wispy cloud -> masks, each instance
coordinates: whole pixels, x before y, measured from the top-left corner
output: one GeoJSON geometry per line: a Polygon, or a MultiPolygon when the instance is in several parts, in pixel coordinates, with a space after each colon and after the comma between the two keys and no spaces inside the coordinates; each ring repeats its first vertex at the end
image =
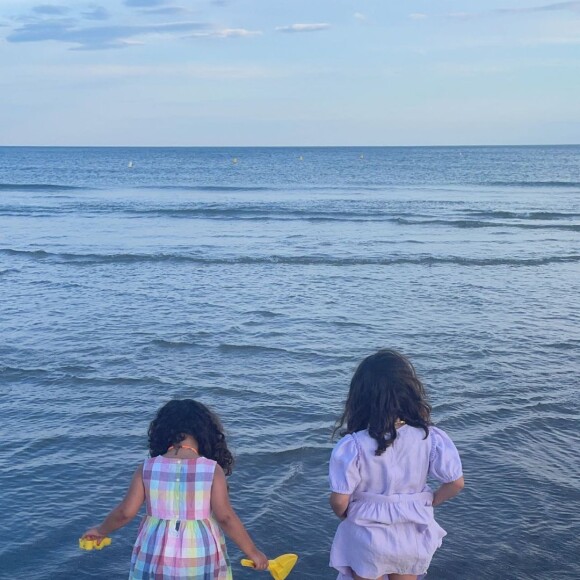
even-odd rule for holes
{"type": "Polygon", "coordinates": [[[551,37],[544,37],[525,39],[521,40],[519,44],[526,46],[559,45],[580,45],[580,36],[553,36],[551,37]]]}
{"type": "Polygon", "coordinates": [[[184,14],[193,12],[188,8],[180,6],[172,5],[167,6],[163,6],[151,8],[148,8],[140,10],[140,13],[147,15],[158,16],[168,16],[184,14]]]}
{"type": "Polygon", "coordinates": [[[109,13],[103,6],[91,6],[89,9],[81,13],[82,17],[89,20],[102,21],[107,20],[111,17],[109,13]]]}
{"type": "Polygon", "coordinates": [[[517,8],[502,8],[494,10],[493,12],[506,14],[529,13],[549,11],[569,11],[580,12],[580,1],[567,1],[565,2],[560,2],[537,6],[517,8]]]}
{"type": "Polygon", "coordinates": [[[37,5],[32,8],[32,11],[37,14],[42,15],[55,16],[62,15],[68,12],[69,8],[64,6],[56,5],[37,5]]]}
{"type": "Polygon", "coordinates": [[[455,19],[467,20],[496,15],[506,15],[529,14],[545,12],[570,11],[575,12],[580,12],[580,0],[573,0],[571,1],[559,2],[541,5],[515,8],[499,8],[478,12],[459,12],[449,13],[448,16],[455,19]]]}
{"type": "Polygon", "coordinates": [[[330,24],[326,23],[299,23],[286,26],[276,27],[275,31],[286,33],[293,33],[312,32],[326,30],[330,28],[330,24]]]}
{"type": "Polygon", "coordinates": [[[468,20],[477,18],[477,17],[481,15],[476,13],[460,12],[453,12],[446,15],[450,18],[460,20],[468,20]]]}
{"type": "Polygon", "coordinates": [[[432,70],[438,74],[447,76],[468,77],[474,77],[512,74],[518,71],[524,70],[553,69],[576,69],[580,67],[580,63],[573,61],[537,59],[531,59],[527,60],[511,60],[499,63],[485,63],[473,64],[446,62],[435,63],[432,70]]]}
{"type": "Polygon", "coordinates": [[[366,19],[366,18],[365,14],[359,12],[355,12],[354,14],[354,18],[359,21],[365,21],[366,19]]]}
{"type": "Polygon", "coordinates": [[[423,20],[428,18],[428,15],[424,13],[411,13],[410,15],[409,13],[409,18],[413,20],[423,20]]]}
{"type": "Polygon", "coordinates": [[[167,4],[167,0],[125,0],[124,2],[126,6],[133,7],[152,7],[161,6],[167,4]]]}
{"type": "Polygon", "coordinates": [[[75,83],[84,82],[97,83],[111,81],[117,82],[132,79],[144,79],[152,81],[156,79],[178,79],[191,78],[211,80],[245,80],[283,78],[303,73],[290,68],[283,70],[255,65],[208,65],[186,63],[171,65],[125,65],[121,64],[107,65],[102,64],[90,65],[58,65],[19,67],[14,66],[10,72],[18,71],[21,76],[28,79],[32,82],[39,79],[61,83],[71,82],[75,83]]]}
{"type": "Polygon", "coordinates": [[[206,28],[207,24],[196,22],[167,23],[146,25],[82,26],[75,19],[46,19],[28,23],[12,31],[7,37],[8,41],[14,43],[52,41],[75,44],[77,50],[94,50],[126,47],[140,42],[139,38],[151,35],[164,35],[189,32],[206,28]]]}
{"type": "Polygon", "coordinates": [[[436,63],[434,67],[434,71],[440,74],[452,76],[462,76],[469,77],[474,76],[489,75],[506,74],[514,71],[513,65],[503,64],[474,64],[452,63],[445,62],[441,63],[436,63]]]}
{"type": "Polygon", "coordinates": [[[227,38],[232,38],[251,37],[260,35],[263,33],[260,31],[254,31],[241,28],[228,28],[224,29],[220,29],[197,32],[187,36],[190,37],[204,37],[227,38]]]}

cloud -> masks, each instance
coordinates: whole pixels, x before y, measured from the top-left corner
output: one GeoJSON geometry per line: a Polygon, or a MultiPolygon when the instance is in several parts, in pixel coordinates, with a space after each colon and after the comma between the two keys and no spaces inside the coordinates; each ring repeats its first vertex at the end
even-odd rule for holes
{"type": "Polygon", "coordinates": [[[76,50],[94,50],[124,47],[141,42],[135,38],[150,35],[163,35],[187,32],[206,28],[207,24],[196,22],[168,23],[162,24],[140,25],[93,26],[83,27],[78,25],[78,21],[71,19],[47,19],[28,23],[14,30],[7,37],[8,41],[14,43],[52,41],[74,44],[78,45],[76,50]]]}
{"type": "Polygon", "coordinates": [[[457,12],[448,14],[449,17],[462,20],[467,20],[495,15],[505,15],[528,14],[544,12],[569,11],[576,12],[580,12],[580,0],[574,0],[572,1],[559,2],[542,5],[517,8],[499,8],[482,12],[457,12]]]}
{"type": "Polygon", "coordinates": [[[245,29],[239,28],[234,29],[223,29],[199,32],[189,35],[189,37],[205,37],[228,38],[232,38],[249,37],[261,35],[263,33],[260,31],[253,31],[245,29]]]}
{"type": "Polygon", "coordinates": [[[156,16],[167,16],[183,14],[192,12],[191,9],[180,6],[172,6],[162,6],[155,8],[149,8],[140,10],[141,14],[156,16]]]}
{"type": "Polygon", "coordinates": [[[357,12],[355,13],[354,14],[354,18],[359,21],[364,21],[366,20],[366,16],[363,13],[357,12]]]}
{"type": "Polygon", "coordinates": [[[449,13],[448,16],[453,19],[464,20],[468,20],[473,19],[479,16],[479,15],[475,13],[461,12],[452,12],[454,13],[449,13]]]}
{"type": "Polygon", "coordinates": [[[507,8],[494,10],[494,12],[508,14],[541,12],[546,11],[569,11],[580,12],[580,1],[568,1],[564,2],[560,2],[544,5],[531,7],[517,8],[507,8]]]}
{"type": "Polygon", "coordinates": [[[435,72],[445,75],[454,76],[466,76],[464,77],[487,75],[494,75],[512,73],[516,68],[510,64],[474,64],[452,63],[443,62],[445,63],[437,63],[434,67],[435,72]]]}
{"type": "Polygon", "coordinates": [[[330,28],[330,24],[326,23],[298,23],[292,25],[286,26],[276,27],[275,31],[286,33],[293,33],[310,32],[326,30],[330,28]]]}
{"type": "Polygon", "coordinates": [[[103,21],[109,19],[110,15],[104,7],[100,6],[92,6],[86,11],[82,13],[82,17],[89,20],[103,21]]]}
{"type": "Polygon", "coordinates": [[[544,37],[525,39],[521,40],[520,43],[525,46],[560,45],[580,45],[580,36],[560,36],[558,37],[544,37]]]}
{"type": "Polygon", "coordinates": [[[467,77],[487,75],[501,75],[512,74],[520,70],[556,69],[579,69],[580,63],[573,61],[568,61],[556,59],[540,60],[535,58],[523,60],[511,60],[495,63],[478,63],[474,64],[446,62],[435,63],[432,70],[438,74],[449,76],[467,77]]]}
{"type": "Polygon", "coordinates": [[[64,6],[52,5],[37,5],[32,8],[32,11],[37,14],[42,15],[55,16],[62,15],[69,11],[69,8],[64,6]]]}
{"type": "Polygon", "coordinates": [[[166,0],[125,0],[125,5],[129,7],[152,7],[161,6],[166,4],[166,0]]]}
{"type": "Polygon", "coordinates": [[[428,18],[428,15],[424,13],[411,13],[410,15],[409,13],[409,18],[413,20],[423,20],[428,18]]]}
{"type": "Polygon", "coordinates": [[[257,65],[205,65],[197,63],[185,63],[166,65],[132,65],[114,64],[106,65],[102,64],[90,65],[48,65],[23,67],[14,65],[13,70],[18,72],[33,83],[41,79],[60,83],[85,81],[98,83],[102,81],[120,81],[132,79],[178,79],[191,78],[213,80],[244,80],[286,78],[301,72],[289,69],[282,70],[278,67],[270,68],[257,65]]]}

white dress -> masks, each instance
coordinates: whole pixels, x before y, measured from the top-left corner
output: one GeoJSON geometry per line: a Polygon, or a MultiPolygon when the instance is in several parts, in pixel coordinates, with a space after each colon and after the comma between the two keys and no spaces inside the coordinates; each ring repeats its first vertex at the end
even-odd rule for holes
{"type": "Polygon", "coordinates": [[[365,430],[343,437],[334,448],[330,462],[330,487],[333,492],[351,495],[346,519],[339,524],[331,549],[330,565],[339,571],[339,580],[352,578],[351,570],[365,578],[377,578],[388,573],[421,575],[426,573],[433,555],[447,533],[435,522],[432,504],[433,492],[427,484],[428,476],[442,483],[453,482],[462,476],[462,465],[456,447],[445,432],[435,427],[430,427],[426,439],[424,430],[406,425],[398,429],[394,443],[380,456],[374,455],[378,443],[365,430]]]}

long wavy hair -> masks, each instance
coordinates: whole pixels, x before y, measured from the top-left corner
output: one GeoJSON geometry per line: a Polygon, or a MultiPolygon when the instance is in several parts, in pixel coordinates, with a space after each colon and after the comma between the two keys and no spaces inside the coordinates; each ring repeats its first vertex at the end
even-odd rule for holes
{"type": "Polygon", "coordinates": [[[220,421],[216,415],[200,402],[190,399],[175,400],[170,401],[160,408],[155,418],[150,424],[148,431],[149,452],[152,458],[166,453],[169,447],[177,445],[188,435],[193,437],[198,441],[200,455],[215,461],[221,466],[227,476],[231,474],[234,460],[227,446],[225,434],[220,421]]]}
{"type": "Polygon", "coordinates": [[[401,420],[411,426],[424,429],[426,438],[429,432],[431,407],[427,401],[425,390],[411,362],[403,355],[393,349],[383,349],[365,358],[359,365],[352,378],[344,412],[337,422],[333,435],[338,432],[341,436],[366,429],[377,442],[376,455],[381,455],[397,438],[396,420],[401,420]]]}

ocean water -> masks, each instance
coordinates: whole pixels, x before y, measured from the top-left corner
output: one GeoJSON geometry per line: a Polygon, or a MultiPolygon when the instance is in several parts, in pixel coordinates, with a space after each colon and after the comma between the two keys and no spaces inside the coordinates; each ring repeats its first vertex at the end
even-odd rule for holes
{"type": "MultiPolygon", "coordinates": [[[[0,577],[8,579],[125,579],[138,520],[116,533],[111,547],[102,552],[80,553],[76,539],[121,499],[134,469],[146,455],[146,429],[157,408],[172,397],[195,397],[215,408],[224,422],[237,463],[230,481],[232,502],[260,547],[272,556],[293,550],[301,557],[291,579],[334,579],[327,559],[336,523],[328,506],[327,470],[333,423],[341,411],[350,378],[359,360],[381,346],[395,347],[411,356],[429,392],[435,422],[453,437],[463,458],[467,486],[462,496],[435,511],[448,535],[433,561],[428,578],[450,580],[580,578],[580,470],[579,447],[580,305],[580,147],[160,149],[150,148],[0,148],[0,505],[0,577]]],[[[258,577],[238,565],[239,551],[230,545],[236,579],[258,577]]]]}

